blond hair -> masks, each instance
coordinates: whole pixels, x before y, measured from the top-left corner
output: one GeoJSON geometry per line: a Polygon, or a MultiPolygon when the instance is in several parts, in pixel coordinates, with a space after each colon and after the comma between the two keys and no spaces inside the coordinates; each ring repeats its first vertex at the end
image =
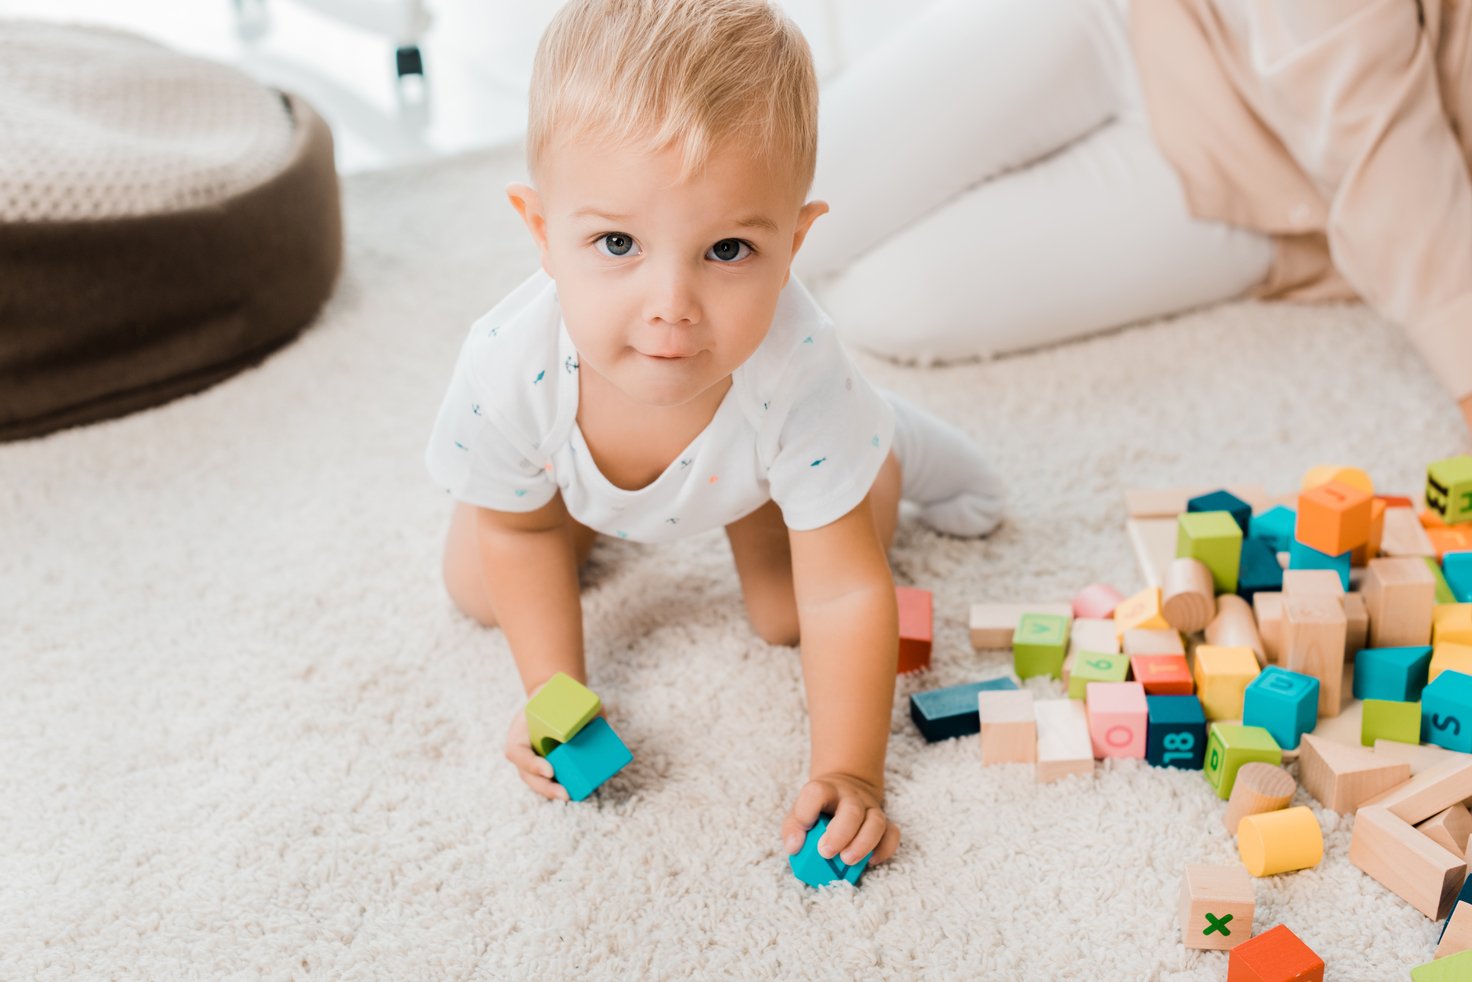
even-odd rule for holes
{"type": "Polygon", "coordinates": [[[532,71],[526,148],[528,172],[535,184],[547,154],[556,142],[577,138],[608,148],[653,153],[677,146],[683,161],[677,184],[702,171],[711,154],[729,139],[740,142],[759,158],[791,159],[798,192],[804,198],[811,187],[816,162],[818,85],[810,47],[796,25],[770,0],[569,0],[552,20],[539,43],[532,71]]]}

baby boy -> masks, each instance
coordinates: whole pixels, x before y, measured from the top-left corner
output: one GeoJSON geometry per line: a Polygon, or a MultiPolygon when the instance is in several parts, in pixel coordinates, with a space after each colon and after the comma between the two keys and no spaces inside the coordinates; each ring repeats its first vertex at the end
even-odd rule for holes
{"type": "MultiPolygon", "coordinates": [[[[882,863],[896,850],[900,833],[883,812],[884,771],[897,664],[897,605],[887,556],[903,496],[934,529],[958,536],[984,536],[1001,520],[1002,484],[961,430],[870,384],[853,365],[823,311],[790,272],[792,260],[826,203],[807,200],[816,161],[818,88],[809,46],[790,19],[768,0],[569,0],[548,27],[534,59],[527,139],[528,184],[512,183],[506,191],[540,251],[540,268],[473,325],[464,341],[425,453],[430,475],[455,498],[445,549],[444,576],[449,595],[462,613],[504,631],[529,697],[559,670],[586,682],[578,572],[600,534],[638,542],[664,542],[725,528],[752,629],[768,643],[800,646],[811,734],[810,776],[781,825],[784,846],[793,854],[820,814],[832,815],[819,854],[882,863]]],[[[566,800],[549,762],[532,752],[520,712],[510,726],[506,755],[533,791],[566,800]]]]}

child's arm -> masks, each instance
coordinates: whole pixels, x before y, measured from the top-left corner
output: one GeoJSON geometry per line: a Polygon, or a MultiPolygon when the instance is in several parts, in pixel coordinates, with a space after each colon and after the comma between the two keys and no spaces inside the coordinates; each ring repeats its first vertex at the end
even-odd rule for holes
{"type": "Polygon", "coordinates": [[[789,532],[800,634],[800,644],[811,731],[810,779],[784,823],[783,836],[790,854],[800,849],[803,834],[824,811],[834,816],[818,848],[827,859],[843,850],[843,861],[852,864],[874,849],[873,863],[884,862],[898,844],[898,831],[883,815],[884,768],[896,680],[898,649],[897,598],[889,566],[867,497],[844,517],[819,529],[789,532]]]}

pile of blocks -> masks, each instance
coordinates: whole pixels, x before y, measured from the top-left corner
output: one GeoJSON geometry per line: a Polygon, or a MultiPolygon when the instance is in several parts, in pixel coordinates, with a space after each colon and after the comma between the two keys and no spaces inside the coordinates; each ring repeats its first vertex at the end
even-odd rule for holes
{"type": "Polygon", "coordinates": [[[532,749],[551,763],[555,779],[567,790],[571,801],[583,800],[631,761],[633,756],[607,721],[599,716],[601,701],[596,694],[566,673],[558,672],[527,702],[524,712],[532,749]]]}

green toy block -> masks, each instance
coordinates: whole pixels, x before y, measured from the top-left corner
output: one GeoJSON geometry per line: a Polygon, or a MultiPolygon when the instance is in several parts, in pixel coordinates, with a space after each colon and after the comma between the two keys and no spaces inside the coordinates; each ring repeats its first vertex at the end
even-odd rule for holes
{"type": "Polygon", "coordinates": [[[1221,799],[1229,798],[1238,771],[1243,764],[1259,761],[1277,765],[1282,764],[1282,750],[1268,731],[1264,727],[1218,722],[1210,725],[1203,773],[1221,799]]]}
{"type": "Polygon", "coordinates": [[[1435,583],[1435,604],[1456,604],[1457,600],[1446,579],[1437,558],[1433,556],[1425,556],[1424,560],[1433,575],[1435,583]]]}
{"type": "Polygon", "coordinates": [[[535,752],[544,757],[560,743],[566,743],[600,711],[601,703],[597,695],[567,674],[559,671],[528,702],[524,711],[531,744],[535,752]]]}
{"type": "Polygon", "coordinates": [[[1212,573],[1214,589],[1217,594],[1237,592],[1243,534],[1241,528],[1228,511],[1184,512],[1179,515],[1176,556],[1194,558],[1204,563],[1212,573]]]}
{"type": "Polygon", "coordinates": [[[1075,657],[1074,665],[1070,677],[1068,691],[1069,698],[1081,700],[1085,698],[1087,684],[1091,682],[1125,682],[1130,671],[1130,656],[1122,654],[1081,651],[1075,657]]]}
{"type": "Polygon", "coordinates": [[[1373,747],[1375,739],[1385,739],[1399,742],[1419,745],[1421,741],[1421,719],[1422,707],[1420,702],[1407,702],[1373,699],[1364,699],[1363,707],[1361,743],[1373,747]]]}
{"type": "Polygon", "coordinates": [[[1061,669],[1067,651],[1071,618],[1065,615],[1025,613],[1020,619],[1013,638],[1014,668],[1019,679],[1042,675],[1061,678],[1061,669]]]}
{"type": "Polygon", "coordinates": [[[1464,982],[1472,977],[1472,948],[1411,968],[1410,975],[1412,982],[1464,982]]]}
{"type": "Polygon", "coordinates": [[[1426,506],[1448,524],[1454,524],[1472,520],[1472,455],[1459,455],[1434,462],[1428,467],[1425,494],[1426,506]]]}

